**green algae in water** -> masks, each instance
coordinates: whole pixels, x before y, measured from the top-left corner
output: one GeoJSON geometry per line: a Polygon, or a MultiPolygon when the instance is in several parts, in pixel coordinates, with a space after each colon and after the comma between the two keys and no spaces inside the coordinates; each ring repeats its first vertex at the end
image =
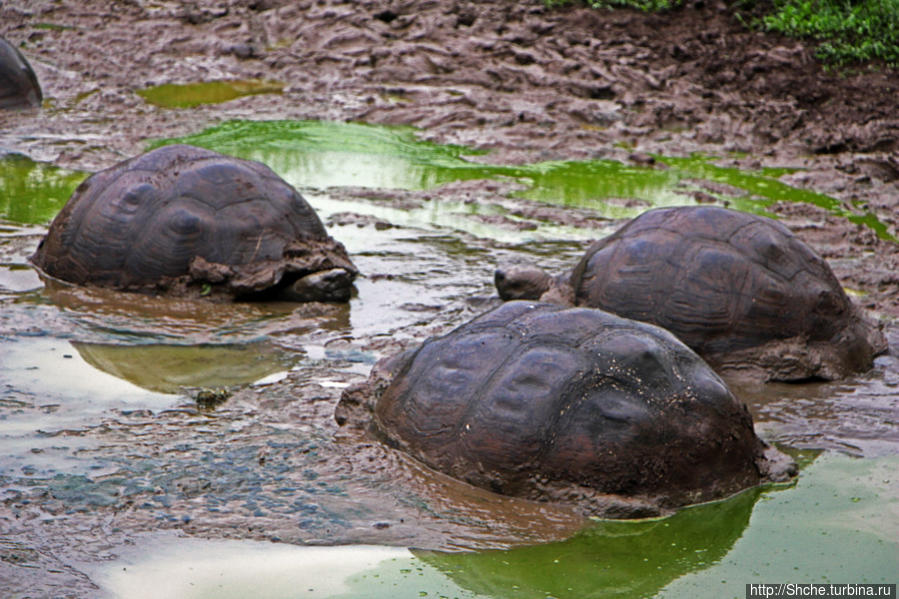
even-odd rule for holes
{"type": "Polygon", "coordinates": [[[282,93],[284,83],[273,81],[249,80],[235,80],[233,81],[216,81],[181,84],[164,84],[137,90],[138,95],[142,96],[148,103],[167,108],[189,108],[205,104],[213,104],[225,102],[244,96],[271,93],[282,93]]]}
{"type": "Polygon", "coordinates": [[[791,169],[764,168],[759,172],[743,171],[739,169],[714,165],[711,157],[699,155],[688,157],[674,157],[654,156],[677,171],[708,181],[723,183],[747,191],[746,195],[728,199],[734,209],[770,216],[764,209],[778,202],[808,203],[824,209],[833,214],[847,218],[851,222],[864,225],[875,231],[882,239],[893,239],[884,223],[880,222],[875,215],[869,212],[853,212],[846,209],[836,198],[812,191],[795,188],[780,181],[775,177],[795,171],[791,169]]]}
{"type": "Polygon", "coordinates": [[[607,597],[649,597],[683,574],[704,568],[724,557],[746,530],[754,507],[763,493],[756,487],[727,500],[684,509],[668,518],[639,521],[604,521],[566,541],[502,551],[471,553],[415,552],[419,558],[443,572],[461,587],[483,596],[503,597],[513,589],[518,597],[567,597],[584,599],[607,597]]]}
{"type": "Polygon", "coordinates": [[[417,131],[410,127],[399,127],[317,121],[230,121],[193,135],[159,142],[153,147],[170,143],[185,143],[248,159],[263,162],[296,186],[322,188],[337,186],[422,190],[459,180],[493,178],[498,167],[477,164],[464,159],[463,154],[471,155],[477,152],[461,146],[440,145],[418,140],[417,131]]]}
{"type": "Polygon", "coordinates": [[[776,179],[791,169],[764,169],[756,172],[716,166],[710,157],[694,156],[683,158],[656,156],[667,168],[636,166],[610,160],[574,161],[550,161],[527,165],[498,165],[473,162],[466,157],[485,154],[462,146],[436,144],[418,139],[419,131],[411,127],[316,121],[230,121],[189,136],[157,142],[154,147],[168,143],[186,143],[265,163],[294,185],[321,189],[334,186],[420,190],[431,189],[450,182],[477,179],[512,179],[521,185],[518,197],[561,205],[591,209],[608,218],[631,218],[652,207],[695,204],[689,180],[698,179],[730,185],[737,195],[710,194],[737,209],[766,215],[766,207],[778,201],[807,202],[871,228],[882,237],[890,238],[885,226],[871,214],[849,213],[834,197],[792,187],[776,179]]]}
{"type": "Polygon", "coordinates": [[[274,599],[296,597],[298,583],[284,583],[311,562],[317,566],[300,577],[304,596],[338,599],[392,599],[396,597],[455,597],[471,599],[548,598],[563,599],[673,597],[743,597],[747,582],[894,582],[899,560],[899,522],[897,518],[897,456],[861,460],[827,452],[805,467],[794,487],[754,488],[723,501],[686,508],[667,518],[639,521],[601,521],[567,541],[503,550],[455,553],[357,546],[335,547],[293,547],[287,556],[283,544],[230,543],[223,552],[215,546],[222,542],[179,539],[154,547],[150,556],[109,565],[105,576],[120,598],[143,597],[142,590],[177,583],[170,594],[182,597],[214,597],[222,599],[261,595],[274,599]]]}
{"type": "Polygon", "coordinates": [[[678,179],[665,171],[629,166],[613,161],[569,162],[545,162],[532,165],[496,165],[473,162],[466,157],[485,154],[464,146],[436,144],[418,139],[419,131],[411,127],[316,121],[230,121],[190,136],[158,142],[155,146],[171,143],[186,143],[265,163],[295,186],[321,189],[338,186],[414,190],[425,190],[456,181],[480,179],[512,179],[521,185],[520,197],[565,205],[596,209],[605,216],[616,218],[634,216],[642,210],[606,204],[602,201],[609,198],[644,198],[654,205],[675,205],[689,201],[687,197],[672,190],[678,179]]]}
{"type": "Polygon", "coordinates": [[[65,204],[77,186],[87,177],[87,173],[63,169],[44,163],[36,162],[26,157],[18,155],[0,156],[0,219],[22,224],[47,224],[65,204]]]}
{"type": "MultiPolygon", "coordinates": [[[[470,553],[414,552],[423,563],[437,569],[461,588],[464,597],[553,597],[559,599],[671,597],[744,597],[745,584],[752,582],[894,582],[899,566],[899,481],[896,477],[899,456],[862,460],[835,453],[824,453],[803,469],[797,483],[791,488],[774,487],[750,489],[727,500],[686,508],[668,518],[643,521],[604,521],[566,541],[500,551],[470,553]]],[[[353,579],[355,592],[338,596],[342,599],[390,596],[390,584],[399,576],[382,571],[376,578],[373,571],[353,579]]]]}

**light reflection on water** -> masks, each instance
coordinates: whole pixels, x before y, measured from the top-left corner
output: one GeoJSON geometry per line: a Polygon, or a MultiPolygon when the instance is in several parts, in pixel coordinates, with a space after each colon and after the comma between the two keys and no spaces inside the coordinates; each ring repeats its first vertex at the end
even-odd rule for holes
{"type": "MultiPolygon", "coordinates": [[[[415,189],[488,176],[515,180],[517,193],[537,199],[590,203],[597,194],[650,196],[640,182],[663,190],[655,202],[682,202],[684,190],[673,173],[600,163],[594,175],[615,171],[621,179],[605,192],[577,178],[590,169],[575,163],[546,164],[539,168],[489,168],[463,160],[465,148],[426,147],[413,142],[408,131],[340,125],[341,136],[328,125],[305,130],[304,142],[320,149],[297,152],[294,140],[253,153],[300,188],[324,219],[348,211],[389,221],[393,228],[333,224],[328,231],[344,243],[363,274],[350,305],[215,304],[149,297],[42,282],[26,264],[43,226],[11,225],[0,231],[0,478],[5,507],[43,509],[76,527],[114,517],[129,532],[181,527],[198,536],[263,534],[290,542],[373,543],[464,549],[534,544],[571,536],[583,523],[569,512],[500,498],[450,482],[378,446],[363,447],[337,438],[331,412],[341,389],[358,380],[395,342],[416,340],[469,318],[495,301],[491,280],[494,267],[504,260],[530,259],[557,273],[575,263],[585,241],[604,232],[545,221],[532,231],[496,226],[487,217],[510,217],[501,204],[471,201],[410,196],[411,202],[328,188],[334,184],[415,189]],[[189,389],[233,386],[236,398],[209,412],[197,410],[189,389]]],[[[813,557],[801,563],[809,580],[817,564],[850,563],[835,544],[815,553],[814,535],[844,535],[856,556],[870,554],[870,518],[879,512],[891,532],[897,525],[895,484],[881,484],[899,451],[899,364],[892,356],[879,359],[876,371],[839,384],[735,386],[767,438],[800,447],[832,449],[866,457],[857,463],[829,452],[804,473],[797,489],[754,496],[729,529],[715,559],[661,557],[644,572],[634,556],[613,567],[652,580],[652,592],[689,571],[694,585],[751,571],[785,578],[780,562],[763,563],[759,548],[781,543],[813,557]],[[856,475],[860,501],[849,500],[834,479],[856,475]],[[815,493],[828,493],[841,500],[814,510],[815,493]],[[799,541],[790,541],[791,522],[804,522],[799,541]],[[864,523],[845,534],[842,521],[864,523]]],[[[312,577],[323,596],[390,596],[398,588],[462,596],[506,596],[508,584],[565,597],[568,587],[529,575],[556,568],[580,581],[578,598],[589,589],[640,597],[591,574],[594,564],[579,556],[608,553],[623,532],[610,524],[603,534],[516,552],[450,555],[381,547],[319,548],[256,545],[204,545],[205,541],[161,543],[160,553],[184,558],[140,566],[152,550],[143,547],[124,570],[104,578],[124,596],[165,583],[219,597],[262,578],[273,598],[312,577]],[[338,572],[342,585],[326,589],[323,582],[338,572]]],[[[36,176],[31,164],[28,176],[56,194],[79,178],[36,176]]],[[[5,205],[3,215],[43,224],[53,211],[25,213],[5,205]]],[[[611,205],[607,216],[625,216],[646,206],[611,205]]],[[[231,150],[226,139],[209,134],[214,149],[231,150]]],[[[677,584],[665,591],[677,596],[695,588],[677,584]]],[[[880,538],[880,551],[896,548],[880,538]]],[[[884,564],[872,559],[871,573],[884,564]]]]}
{"type": "Polygon", "coordinates": [[[123,558],[96,569],[95,579],[121,599],[148,598],[147,589],[182,598],[264,597],[274,599],[302,596],[344,599],[411,597],[553,597],[559,599],[742,596],[747,582],[801,580],[805,583],[852,582],[890,583],[899,563],[899,482],[894,479],[897,457],[860,461],[836,454],[802,457],[807,464],[794,488],[750,490],[726,500],[687,508],[668,518],[631,522],[599,521],[564,541],[502,550],[453,553],[358,545],[322,547],[148,536],[123,551],[123,558]]]}
{"type": "Polygon", "coordinates": [[[247,345],[141,345],[131,346],[75,342],[73,346],[87,364],[103,372],[147,390],[162,393],[180,393],[184,388],[229,387],[250,384],[290,369],[302,356],[298,353],[288,353],[268,344],[258,343],[247,345]]]}
{"type": "Polygon", "coordinates": [[[476,162],[471,158],[482,153],[460,146],[440,145],[420,140],[413,128],[316,121],[229,121],[188,136],[156,143],[188,143],[267,164],[296,187],[328,188],[334,185],[415,190],[431,189],[450,182],[480,179],[517,181],[521,187],[513,196],[571,207],[589,208],[608,218],[630,218],[651,207],[697,204],[696,194],[744,211],[765,214],[767,206],[780,201],[809,203],[874,229],[881,237],[890,238],[886,228],[872,213],[846,210],[835,198],[790,186],[776,178],[791,169],[767,169],[748,171],[713,164],[713,157],[698,155],[686,157],[655,156],[659,166],[636,166],[612,160],[554,161],[523,165],[500,165],[476,162]],[[640,201],[634,205],[616,203],[622,197],[640,201]]]}
{"type": "Polygon", "coordinates": [[[35,398],[53,416],[47,420],[59,419],[66,411],[78,418],[94,418],[107,407],[135,405],[160,407],[169,404],[171,400],[159,392],[149,391],[124,379],[94,369],[68,340],[45,337],[23,337],[3,338],[0,344],[0,361],[3,365],[0,375],[0,383],[9,393],[15,392],[35,398]],[[55,406],[51,411],[48,406],[55,406]]]}

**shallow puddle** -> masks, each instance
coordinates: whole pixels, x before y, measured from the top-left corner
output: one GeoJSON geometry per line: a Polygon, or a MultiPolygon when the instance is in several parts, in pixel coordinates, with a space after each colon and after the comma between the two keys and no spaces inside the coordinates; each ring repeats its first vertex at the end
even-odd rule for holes
{"type": "Polygon", "coordinates": [[[205,104],[215,104],[229,101],[243,96],[260,94],[281,93],[284,86],[282,82],[255,80],[231,80],[229,81],[215,81],[178,84],[164,84],[137,90],[137,94],[141,96],[149,103],[166,108],[189,108],[205,104]]]}
{"type": "Polygon", "coordinates": [[[75,189],[88,174],[60,168],[44,163],[36,162],[24,156],[0,154],[0,225],[5,221],[20,224],[46,224],[59,212],[75,189]]]}
{"type": "Polygon", "coordinates": [[[321,188],[336,186],[422,190],[455,181],[478,179],[509,179],[521,185],[515,197],[592,210],[607,218],[631,218],[651,207],[681,205],[715,201],[745,211],[766,214],[765,207],[780,201],[809,203],[873,228],[879,235],[887,235],[886,227],[868,212],[847,212],[835,198],[785,185],[776,178],[792,170],[787,168],[770,168],[748,171],[714,165],[714,157],[696,155],[689,157],[654,156],[659,164],[652,166],[631,165],[611,160],[545,162],[527,165],[495,165],[471,160],[475,155],[488,160],[490,156],[461,146],[442,145],[421,141],[413,128],[316,121],[230,121],[198,133],[160,143],[186,143],[266,163],[295,186],[321,188]]]}
{"type": "MultiPolygon", "coordinates": [[[[616,226],[606,218],[629,217],[651,206],[694,203],[700,192],[744,210],[761,211],[774,200],[809,201],[843,215],[830,198],[782,185],[777,171],[743,172],[715,166],[706,158],[667,159],[667,170],[605,161],[503,166],[483,164],[469,149],[421,142],[413,129],[340,123],[235,121],[179,140],[264,162],[301,190],[362,271],[349,305],[265,303],[223,305],[87,289],[41,279],[27,263],[46,225],[84,176],[10,156],[0,161],[0,480],[0,520],[7,529],[0,545],[0,576],[25,593],[98,583],[120,597],[141,597],[149,589],[183,597],[286,596],[308,587],[304,597],[440,596],[483,597],[695,596],[697,587],[742,596],[744,583],[775,580],[816,581],[823,575],[876,582],[895,569],[899,519],[894,471],[899,453],[899,362],[891,355],[879,359],[875,371],[844,382],[801,385],[734,385],[766,438],[798,448],[828,450],[807,467],[795,488],[752,490],[727,501],[687,509],[669,518],[636,523],[602,522],[582,531],[585,521],[570,509],[499,497],[428,471],[408,458],[337,428],[332,411],[342,389],[366,376],[373,362],[407,344],[446,330],[497,304],[492,274],[497,264],[532,260],[557,273],[573,265],[587,243],[616,226]],[[160,529],[182,531],[192,539],[145,536],[160,529]],[[279,544],[201,540],[222,537],[283,541],[279,544]],[[207,391],[220,400],[205,406],[197,400],[207,391]]],[[[895,354],[899,334],[888,326],[895,354]]]]}
{"type": "Polygon", "coordinates": [[[256,596],[274,599],[300,596],[339,599],[409,597],[554,597],[560,599],[712,596],[742,596],[745,584],[785,580],[821,583],[841,581],[890,583],[899,565],[899,526],[895,519],[884,519],[884,511],[896,515],[899,505],[896,457],[860,461],[836,454],[806,454],[800,459],[810,462],[793,488],[752,489],[727,500],[688,508],[668,518],[631,522],[600,521],[565,541],[499,551],[449,553],[379,546],[303,547],[266,543],[218,541],[152,536],[123,551],[123,557],[97,570],[96,581],[122,599],[135,599],[163,595],[187,598],[256,596]]]}
{"type": "Polygon", "coordinates": [[[302,358],[301,353],[288,353],[271,345],[261,343],[238,345],[194,345],[188,346],[166,345],[144,345],[130,346],[77,342],[72,345],[90,366],[147,390],[163,393],[177,393],[187,388],[226,388],[258,382],[270,382],[286,372],[302,358]]]}
{"type": "Polygon", "coordinates": [[[811,382],[803,384],[774,383],[768,384],[754,384],[743,381],[729,381],[730,387],[739,398],[748,404],[759,428],[769,437],[790,445],[834,450],[861,457],[873,457],[899,455],[899,354],[899,330],[895,327],[889,327],[890,354],[878,357],[871,371],[836,382],[811,382]]]}

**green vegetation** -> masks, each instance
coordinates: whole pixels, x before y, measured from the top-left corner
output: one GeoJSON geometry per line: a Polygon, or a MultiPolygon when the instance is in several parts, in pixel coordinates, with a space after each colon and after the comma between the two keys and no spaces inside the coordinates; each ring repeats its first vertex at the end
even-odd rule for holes
{"type": "Polygon", "coordinates": [[[881,60],[894,67],[899,66],[899,0],[774,0],[774,11],[760,19],[765,28],[792,36],[811,39],[822,42],[817,51],[819,57],[824,61],[841,65],[859,61],[881,60]]]}
{"type": "MultiPolygon", "coordinates": [[[[899,0],[729,0],[737,17],[751,26],[795,37],[820,42],[816,53],[822,61],[840,66],[863,61],[882,61],[892,67],[899,67],[899,0]]],[[[633,8],[645,11],[662,11],[683,5],[683,0],[581,0],[581,3],[596,8],[633,8]]],[[[549,7],[573,4],[579,0],[544,0],[549,7]]]]}
{"type": "Polygon", "coordinates": [[[594,210],[606,218],[631,218],[652,207],[693,204],[697,194],[740,210],[770,216],[765,208],[778,201],[806,202],[870,227],[882,237],[889,238],[886,226],[862,208],[847,210],[839,201],[826,195],[792,187],[778,180],[784,169],[749,171],[713,165],[713,157],[698,155],[687,157],[655,156],[656,160],[668,166],[664,169],[633,165],[612,160],[552,161],[520,165],[500,165],[471,161],[465,158],[480,152],[462,146],[440,145],[419,140],[414,128],[319,121],[229,121],[189,136],[155,142],[154,147],[170,143],[185,143],[264,163],[296,187],[325,189],[332,186],[425,190],[456,181],[479,179],[514,180],[520,187],[513,195],[531,200],[594,210]],[[724,184],[725,191],[719,191],[702,182],[724,184]]]}

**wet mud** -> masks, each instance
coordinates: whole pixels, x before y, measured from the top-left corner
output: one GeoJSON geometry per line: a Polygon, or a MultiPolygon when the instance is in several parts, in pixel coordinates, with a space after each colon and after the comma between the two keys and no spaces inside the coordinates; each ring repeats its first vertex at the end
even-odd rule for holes
{"type": "MultiPolygon", "coordinates": [[[[282,1],[118,2],[107,0],[44,2],[13,0],[0,4],[0,34],[16,44],[33,66],[45,94],[42,109],[0,113],[0,153],[18,153],[56,168],[93,172],[142,152],[158,139],[190,135],[231,120],[333,120],[416,126],[418,139],[490,151],[465,155],[476,165],[604,159],[664,172],[664,158],[703,152],[721,167],[780,168],[778,181],[833,198],[840,210],[783,200],[767,207],[826,258],[855,301],[883,324],[892,350],[869,373],[835,383],[772,386],[734,382],[734,393],[749,404],[761,436],[778,444],[838,451],[865,458],[898,454],[899,288],[899,163],[899,80],[892,71],[826,72],[800,42],[746,30],[713,2],[659,16],[571,8],[547,10],[541,2],[442,2],[427,0],[298,3],[282,1]],[[272,87],[224,102],[169,109],[144,99],[156,85],[258,80],[272,87]]],[[[364,380],[375,361],[499,305],[491,280],[497,264],[530,261],[558,273],[576,262],[589,242],[617,228],[621,213],[532,201],[518,180],[500,177],[449,178],[434,186],[374,190],[368,182],[291,181],[307,198],[362,272],[350,305],[265,303],[219,304],[135,295],[43,281],[27,263],[57,206],[40,206],[0,227],[0,436],[0,575],[14,594],[95,596],[99,591],[90,566],[105,562],[149,532],[172,531],[193,537],[247,539],[313,544],[369,543],[441,550],[497,549],[566,539],[584,527],[585,519],[572,508],[494,496],[433,472],[355,431],[339,429],[332,415],[343,388],[364,380]],[[157,373],[139,364],[172,362],[157,373]],[[229,377],[205,370],[210,362],[228,371],[229,377]]],[[[711,177],[681,181],[695,203],[740,195],[711,177]]],[[[31,177],[55,193],[66,172],[31,177]]],[[[644,202],[623,196],[609,203],[618,210],[641,210],[644,202]]]]}
{"type": "MultiPolygon", "coordinates": [[[[600,12],[574,7],[550,10],[540,2],[440,2],[431,0],[301,3],[263,1],[118,3],[96,0],[89,3],[6,2],[0,9],[4,33],[30,60],[47,96],[39,118],[34,112],[0,114],[0,148],[72,168],[98,170],[144,150],[148,139],[186,134],[228,118],[307,118],[415,125],[430,139],[490,149],[489,161],[510,162],[587,158],[644,159],[654,152],[677,156],[702,151],[743,167],[766,165],[798,167],[788,182],[838,198],[850,213],[872,212],[897,236],[899,118],[896,114],[899,80],[891,70],[827,70],[813,59],[813,49],[788,38],[749,31],[721,5],[703,2],[656,17],[627,11],[600,12]],[[280,92],[245,96],[231,102],[174,110],[149,104],[137,92],[160,85],[222,81],[283,81],[280,92]]],[[[869,289],[868,301],[889,315],[899,313],[894,276],[898,246],[872,238],[864,228],[828,219],[820,211],[778,205],[774,208],[792,227],[815,223],[806,240],[853,262],[834,265],[847,285],[869,289]]]]}

